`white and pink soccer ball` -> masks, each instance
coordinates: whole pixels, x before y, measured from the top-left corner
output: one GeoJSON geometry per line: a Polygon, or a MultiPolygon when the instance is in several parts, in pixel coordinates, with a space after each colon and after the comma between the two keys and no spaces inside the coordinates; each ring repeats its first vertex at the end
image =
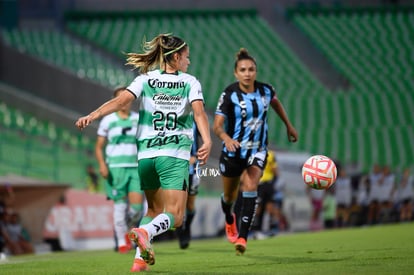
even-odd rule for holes
{"type": "Polygon", "coordinates": [[[302,177],[306,185],[314,189],[327,189],[331,187],[335,183],[337,176],[337,169],[335,163],[328,157],[321,155],[314,155],[309,158],[304,164],[302,168],[302,177]]]}

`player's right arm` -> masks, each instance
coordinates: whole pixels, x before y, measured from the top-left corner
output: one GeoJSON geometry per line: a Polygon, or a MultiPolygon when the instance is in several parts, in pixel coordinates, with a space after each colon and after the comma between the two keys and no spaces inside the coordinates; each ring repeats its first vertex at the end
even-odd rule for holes
{"type": "Polygon", "coordinates": [[[226,118],[228,117],[225,115],[232,111],[231,101],[228,94],[227,89],[220,95],[219,101],[217,105],[216,112],[213,124],[213,131],[218,138],[223,142],[228,152],[234,152],[240,147],[240,143],[236,140],[232,139],[227,133],[224,128],[226,118]]]}
{"type": "Polygon", "coordinates": [[[224,129],[225,118],[226,117],[216,113],[213,126],[213,130],[215,134],[224,144],[226,148],[229,152],[235,152],[239,147],[240,149],[240,143],[236,140],[233,139],[228,135],[224,129]]]}
{"type": "Polygon", "coordinates": [[[80,118],[76,121],[75,125],[81,130],[85,128],[94,121],[104,116],[114,112],[119,111],[122,107],[135,100],[135,95],[127,90],[121,92],[118,96],[109,100],[88,115],[80,118]]]}

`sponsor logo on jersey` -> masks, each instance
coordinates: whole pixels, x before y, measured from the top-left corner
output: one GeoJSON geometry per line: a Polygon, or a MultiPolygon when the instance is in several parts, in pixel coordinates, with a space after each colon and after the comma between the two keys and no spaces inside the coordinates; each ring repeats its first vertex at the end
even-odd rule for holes
{"type": "Polygon", "coordinates": [[[159,105],[178,106],[182,104],[182,99],[184,98],[180,95],[170,95],[163,93],[158,93],[153,96],[154,103],[158,105],[159,105]]]}
{"type": "Polygon", "coordinates": [[[162,146],[168,144],[179,144],[179,139],[178,135],[171,135],[173,136],[159,137],[158,137],[151,139],[148,140],[147,147],[148,148],[159,146],[162,146]]]}
{"type": "Polygon", "coordinates": [[[148,85],[152,88],[162,88],[173,89],[184,88],[185,86],[185,82],[181,81],[174,82],[170,81],[160,81],[160,80],[156,78],[157,79],[149,79],[148,81],[148,85]]]}

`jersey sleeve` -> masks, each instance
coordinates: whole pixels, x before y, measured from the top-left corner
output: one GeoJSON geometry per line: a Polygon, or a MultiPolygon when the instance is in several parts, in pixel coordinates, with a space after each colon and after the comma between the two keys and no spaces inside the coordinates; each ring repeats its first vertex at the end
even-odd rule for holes
{"type": "Polygon", "coordinates": [[[138,75],[127,88],[130,92],[134,94],[136,98],[139,98],[141,94],[143,89],[144,83],[145,82],[147,77],[144,75],[138,75]]]}
{"type": "Polygon", "coordinates": [[[229,93],[226,89],[221,95],[219,99],[215,113],[219,115],[226,116],[230,112],[231,108],[231,102],[229,93]]]}
{"type": "Polygon", "coordinates": [[[201,84],[195,77],[190,83],[189,101],[190,103],[196,100],[202,100],[204,103],[204,101],[201,84]]]}
{"type": "Polygon", "coordinates": [[[106,117],[103,117],[99,124],[98,128],[97,133],[98,136],[107,137],[108,134],[109,124],[108,116],[104,116],[106,117]]]}
{"type": "Polygon", "coordinates": [[[270,91],[270,95],[271,101],[274,100],[278,100],[277,94],[276,91],[272,85],[268,85],[268,87],[270,91]]]}

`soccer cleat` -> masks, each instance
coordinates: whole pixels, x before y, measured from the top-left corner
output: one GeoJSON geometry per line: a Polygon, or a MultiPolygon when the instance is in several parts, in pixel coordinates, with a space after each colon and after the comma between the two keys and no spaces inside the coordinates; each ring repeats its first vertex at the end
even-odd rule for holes
{"type": "Polygon", "coordinates": [[[129,233],[125,233],[124,239],[125,239],[126,244],[129,248],[130,249],[134,248],[133,247],[133,244],[129,237],[129,233]]]}
{"type": "Polygon", "coordinates": [[[123,246],[119,246],[118,251],[119,253],[124,254],[128,253],[131,249],[131,246],[127,245],[121,245],[123,246]]]}
{"type": "Polygon", "coordinates": [[[191,238],[191,234],[189,228],[186,228],[180,227],[176,229],[176,232],[179,240],[179,244],[181,249],[185,249],[189,247],[189,245],[191,238]]]}
{"type": "Polygon", "coordinates": [[[242,238],[238,238],[235,243],[236,255],[243,255],[246,249],[246,239],[242,238]]]}
{"type": "Polygon", "coordinates": [[[155,263],[155,258],[151,243],[146,230],[142,228],[133,228],[129,233],[129,239],[134,242],[136,243],[140,250],[141,256],[146,263],[150,265],[154,265],[155,263]]]}
{"type": "Polygon", "coordinates": [[[142,259],[134,259],[134,260],[133,264],[131,268],[131,272],[135,272],[148,271],[149,269],[146,262],[142,259]]]}
{"type": "Polygon", "coordinates": [[[233,223],[231,224],[227,224],[229,223],[225,222],[225,229],[227,238],[230,243],[235,243],[238,237],[238,231],[236,223],[236,217],[234,213],[232,214],[233,218],[233,223]]]}

